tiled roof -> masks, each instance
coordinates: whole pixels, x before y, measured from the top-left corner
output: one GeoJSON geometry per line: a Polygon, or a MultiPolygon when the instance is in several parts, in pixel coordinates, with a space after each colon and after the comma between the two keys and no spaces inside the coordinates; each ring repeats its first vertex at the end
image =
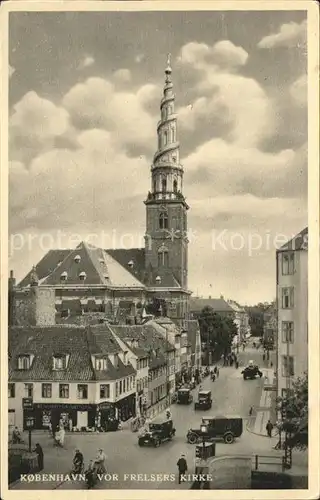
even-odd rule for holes
{"type": "Polygon", "coordinates": [[[138,341],[138,347],[145,349],[147,351],[154,352],[152,351],[166,352],[166,350],[170,351],[174,350],[174,346],[173,346],[163,338],[163,336],[151,325],[146,324],[144,325],[109,325],[110,329],[122,340],[127,341],[135,340],[138,341]]]}
{"type": "Polygon", "coordinates": [[[231,306],[223,299],[216,299],[206,298],[206,299],[191,297],[190,300],[189,305],[191,314],[192,313],[201,312],[204,307],[210,307],[216,312],[233,312],[233,310],[231,306]]]}
{"type": "Polygon", "coordinates": [[[133,276],[140,281],[144,283],[145,275],[145,248],[133,248],[131,249],[106,249],[106,252],[114,259],[133,276]],[[131,261],[133,262],[133,266],[131,267],[127,264],[131,261]]]}
{"type": "Polygon", "coordinates": [[[94,379],[94,373],[92,367],[90,355],[88,348],[86,330],[81,327],[68,327],[55,325],[50,327],[15,327],[9,329],[9,349],[11,352],[11,360],[9,364],[9,380],[36,381],[46,380],[59,381],[86,381],[94,379]],[[70,354],[67,370],[57,371],[52,369],[53,359],[53,354],[70,354]],[[18,354],[34,354],[34,359],[30,370],[17,370],[18,354]]]}
{"type": "Polygon", "coordinates": [[[302,250],[300,249],[308,250],[308,227],[306,227],[299,233],[285,244],[281,246],[279,250],[302,250]]]}
{"type": "Polygon", "coordinates": [[[188,340],[191,346],[192,352],[193,353],[195,353],[197,334],[198,334],[200,330],[199,328],[199,324],[197,320],[188,320],[187,323],[187,334],[188,340]]]}
{"type": "Polygon", "coordinates": [[[93,312],[91,313],[85,313],[81,315],[77,314],[72,314],[65,318],[61,318],[61,314],[59,312],[56,316],[56,324],[68,324],[72,325],[85,326],[101,324],[102,322],[106,322],[110,319],[110,315],[106,313],[102,312],[93,312]]]}
{"type": "Polygon", "coordinates": [[[9,380],[20,381],[62,381],[69,382],[97,380],[115,380],[136,373],[131,364],[125,366],[119,358],[117,369],[108,358],[108,355],[120,353],[121,348],[114,338],[107,325],[99,325],[86,328],[72,325],[56,325],[49,327],[13,327],[9,329],[9,380]],[[53,359],[54,354],[68,354],[69,358],[67,370],[56,371],[52,369],[53,359]],[[29,370],[17,370],[18,356],[22,354],[34,354],[34,360],[29,370]],[[91,355],[99,355],[104,356],[107,361],[107,369],[103,371],[96,371],[92,365],[91,355]]]}
{"type": "MultiPolygon", "coordinates": [[[[41,280],[48,276],[57,267],[58,263],[63,261],[70,252],[69,248],[60,250],[54,249],[56,250],[50,250],[40,261],[36,266],[36,272],[38,276],[39,280],[41,280]]],[[[24,287],[30,285],[30,279],[32,271],[31,269],[26,276],[22,280],[19,284],[19,286],[24,287]]]]}

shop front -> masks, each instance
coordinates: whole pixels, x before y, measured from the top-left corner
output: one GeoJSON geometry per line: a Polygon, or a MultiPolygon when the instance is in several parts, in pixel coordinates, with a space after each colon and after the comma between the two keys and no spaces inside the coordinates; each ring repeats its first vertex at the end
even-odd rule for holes
{"type": "Polygon", "coordinates": [[[137,416],[136,415],[136,394],[134,393],[116,402],[115,404],[118,411],[118,419],[124,422],[128,420],[129,418],[137,416]]]}
{"type": "Polygon", "coordinates": [[[34,408],[32,412],[29,410],[24,410],[24,414],[23,425],[26,430],[26,420],[28,416],[33,416],[35,420],[35,429],[48,429],[50,422],[54,430],[62,421],[66,430],[71,430],[74,428],[81,430],[94,427],[95,425],[96,409],[96,405],[84,404],[63,404],[58,403],[54,404],[44,403],[34,403],[34,408]]]}

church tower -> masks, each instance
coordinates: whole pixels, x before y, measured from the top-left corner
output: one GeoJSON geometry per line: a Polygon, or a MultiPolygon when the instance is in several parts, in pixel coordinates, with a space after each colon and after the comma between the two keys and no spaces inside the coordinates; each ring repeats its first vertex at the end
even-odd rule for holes
{"type": "Polygon", "coordinates": [[[165,82],[163,94],[160,105],[161,118],[157,126],[158,145],[151,168],[151,189],[145,202],[146,208],[146,233],[145,242],[146,270],[153,282],[153,286],[162,283],[162,287],[177,287],[186,291],[187,287],[188,258],[187,217],[188,206],[183,195],[183,168],[180,162],[180,145],[178,140],[177,117],[175,110],[175,96],[173,90],[171,62],[169,55],[165,72],[165,82]]]}

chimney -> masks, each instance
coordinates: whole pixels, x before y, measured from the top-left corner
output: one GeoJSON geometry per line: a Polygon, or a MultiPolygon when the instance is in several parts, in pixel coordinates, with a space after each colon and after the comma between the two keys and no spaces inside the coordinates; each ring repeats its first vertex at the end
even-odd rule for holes
{"type": "Polygon", "coordinates": [[[12,291],[13,289],[16,284],[16,279],[15,279],[13,270],[10,270],[10,276],[8,281],[8,285],[9,291],[12,291]]]}

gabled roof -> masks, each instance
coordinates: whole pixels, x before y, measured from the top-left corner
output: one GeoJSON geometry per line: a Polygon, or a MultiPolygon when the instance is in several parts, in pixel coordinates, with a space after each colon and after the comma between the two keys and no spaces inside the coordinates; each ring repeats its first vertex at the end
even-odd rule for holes
{"type": "Polygon", "coordinates": [[[221,312],[228,313],[234,312],[232,308],[224,299],[218,299],[204,298],[206,299],[201,298],[191,297],[189,302],[190,312],[195,313],[201,312],[204,307],[211,307],[217,313],[221,312]]]}
{"type": "Polygon", "coordinates": [[[174,346],[164,339],[163,335],[160,334],[154,326],[147,324],[143,325],[109,325],[109,327],[121,340],[128,341],[134,340],[138,341],[138,347],[150,352],[158,350],[159,352],[163,352],[171,351],[175,350],[174,346]]]}
{"type": "Polygon", "coordinates": [[[306,227],[299,233],[285,244],[278,249],[278,251],[285,250],[308,250],[308,227],[306,227]]]}
{"type": "MultiPolygon", "coordinates": [[[[40,261],[35,267],[36,272],[38,276],[39,280],[42,280],[54,271],[58,264],[58,263],[63,261],[70,252],[71,251],[67,249],[50,250],[40,261]]],[[[31,277],[32,271],[31,269],[26,276],[22,280],[19,284],[19,286],[24,287],[29,286],[31,277]]]]}
{"type": "Polygon", "coordinates": [[[114,367],[108,356],[113,354],[115,355],[121,352],[121,348],[106,325],[99,325],[87,328],[71,325],[57,325],[48,327],[9,327],[9,380],[18,381],[62,381],[69,382],[103,380],[116,380],[134,374],[135,371],[131,364],[125,365],[118,357],[118,366],[114,367]],[[53,357],[56,353],[69,355],[67,370],[53,370],[53,357]],[[22,354],[35,355],[30,370],[18,370],[17,357],[22,354]],[[100,355],[105,357],[108,369],[101,371],[95,370],[92,364],[91,355],[100,355]]]}
{"type": "Polygon", "coordinates": [[[9,363],[9,380],[36,381],[88,381],[94,379],[94,374],[87,342],[87,336],[85,328],[79,327],[57,326],[46,327],[17,327],[9,328],[9,351],[11,354],[11,359],[9,363]],[[53,370],[53,356],[58,353],[69,354],[69,358],[67,370],[59,371],[53,370]],[[17,370],[17,357],[22,353],[35,355],[30,370],[17,370]]]}
{"type": "MultiPolygon", "coordinates": [[[[39,278],[39,285],[61,285],[61,273],[67,273],[66,285],[101,285],[119,287],[127,287],[144,288],[144,284],[126,268],[124,267],[106,251],[83,242],[82,242],[73,250],[52,250],[42,259],[35,269],[39,278]],[[86,272],[86,277],[85,281],[81,280],[79,276],[82,272],[86,272]],[[75,260],[76,256],[80,256],[80,263],[75,260]]],[[[28,286],[30,282],[32,271],[30,271],[26,277],[20,282],[19,286],[28,286]]]]}

